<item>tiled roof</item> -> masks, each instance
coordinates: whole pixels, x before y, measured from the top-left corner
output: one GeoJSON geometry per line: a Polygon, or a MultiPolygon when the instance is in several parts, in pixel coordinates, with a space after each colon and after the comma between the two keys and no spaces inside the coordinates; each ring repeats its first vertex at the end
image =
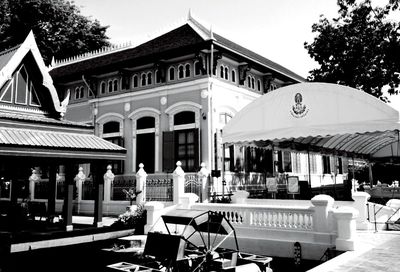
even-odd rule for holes
{"type": "MultiPolygon", "coordinates": [[[[95,57],[92,57],[74,62],[64,64],[53,68],[50,73],[54,78],[58,78],[68,76],[75,74],[82,74],[82,72],[87,72],[93,69],[105,68],[120,64],[128,64],[134,60],[137,61],[141,59],[159,55],[170,52],[179,52],[185,48],[192,48],[192,53],[197,46],[205,45],[205,42],[211,40],[211,32],[198,22],[191,17],[187,23],[175,29],[148,42],[142,44],[134,48],[130,48],[95,57]]],[[[215,33],[213,36],[217,45],[219,45],[233,52],[269,68],[285,75],[300,82],[306,81],[304,78],[284,67],[262,56],[235,43],[215,33]]]]}
{"type": "Polygon", "coordinates": [[[71,133],[48,131],[25,129],[8,128],[0,128],[0,146],[15,146],[26,147],[54,148],[88,150],[101,151],[112,151],[125,152],[125,149],[119,146],[98,137],[92,134],[85,134],[71,133]]]}
{"type": "Polygon", "coordinates": [[[24,121],[35,122],[42,123],[59,125],[71,127],[93,128],[91,127],[93,126],[86,124],[81,123],[65,120],[59,120],[52,118],[48,118],[44,116],[35,115],[31,114],[26,114],[19,112],[4,112],[0,111],[0,118],[15,120],[24,121]]]}
{"type": "Polygon", "coordinates": [[[6,65],[15,53],[20,46],[21,45],[19,45],[12,48],[5,50],[1,52],[0,53],[0,70],[6,65]]]}

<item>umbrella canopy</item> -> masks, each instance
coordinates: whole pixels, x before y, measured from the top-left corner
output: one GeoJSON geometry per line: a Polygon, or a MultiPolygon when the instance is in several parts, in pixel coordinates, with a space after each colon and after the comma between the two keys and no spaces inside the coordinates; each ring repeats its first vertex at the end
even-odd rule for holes
{"type": "Polygon", "coordinates": [[[338,152],[352,153],[354,155],[372,155],[385,148],[392,151],[394,150],[387,147],[399,141],[398,131],[400,128],[398,111],[376,98],[362,91],[352,88],[335,84],[321,83],[300,83],[278,89],[262,96],[248,105],[235,116],[225,127],[223,131],[223,143],[238,143],[248,145],[253,144],[259,146],[264,146],[273,143],[288,147],[294,147],[298,149],[323,149],[338,152]]]}

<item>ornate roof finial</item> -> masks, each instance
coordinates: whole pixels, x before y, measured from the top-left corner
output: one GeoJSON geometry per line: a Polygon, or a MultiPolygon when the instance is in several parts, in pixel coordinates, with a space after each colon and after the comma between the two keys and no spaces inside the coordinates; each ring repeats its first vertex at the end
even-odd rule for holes
{"type": "Polygon", "coordinates": [[[213,40],[215,39],[213,34],[212,25],[210,27],[210,39],[213,40]]]}

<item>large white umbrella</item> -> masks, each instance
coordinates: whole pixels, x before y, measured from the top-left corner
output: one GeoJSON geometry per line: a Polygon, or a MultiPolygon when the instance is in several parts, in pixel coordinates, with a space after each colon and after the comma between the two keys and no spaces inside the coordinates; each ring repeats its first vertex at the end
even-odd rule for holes
{"type": "Polygon", "coordinates": [[[366,155],[381,154],[378,156],[393,156],[393,148],[397,149],[399,123],[399,112],[380,100],[362,91],[341,85],[324,83],[299,83],[275,90],[260,97],[248,105],[235,116],[223,129],[223,143],[253,144],[260,146],[272,144],[276,145],[283,144],[300,149],[329,150],[339,152],[344,152],[355,155],[366,155]],[[387,151],[382,153],[382,149],[387,151]]]}

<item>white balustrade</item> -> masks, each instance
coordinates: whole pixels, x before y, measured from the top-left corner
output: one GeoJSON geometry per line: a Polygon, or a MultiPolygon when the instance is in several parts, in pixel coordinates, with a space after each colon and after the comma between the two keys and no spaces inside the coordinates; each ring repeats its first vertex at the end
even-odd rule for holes
{"type": "Polygon", "coordinates": [[[281,229],[296,230],[309,231],[313,230],[313,220],[314,212],[313,208],[303,207],[299,208],[287,207],[275,207],[259,205],[247,205],[225,204],[213,204],[197,203],[192,205],[192,209],[205,210],[211,210],[223,214],[232,225],[237,225],[249,227],[276,229],[281,229]]]}

